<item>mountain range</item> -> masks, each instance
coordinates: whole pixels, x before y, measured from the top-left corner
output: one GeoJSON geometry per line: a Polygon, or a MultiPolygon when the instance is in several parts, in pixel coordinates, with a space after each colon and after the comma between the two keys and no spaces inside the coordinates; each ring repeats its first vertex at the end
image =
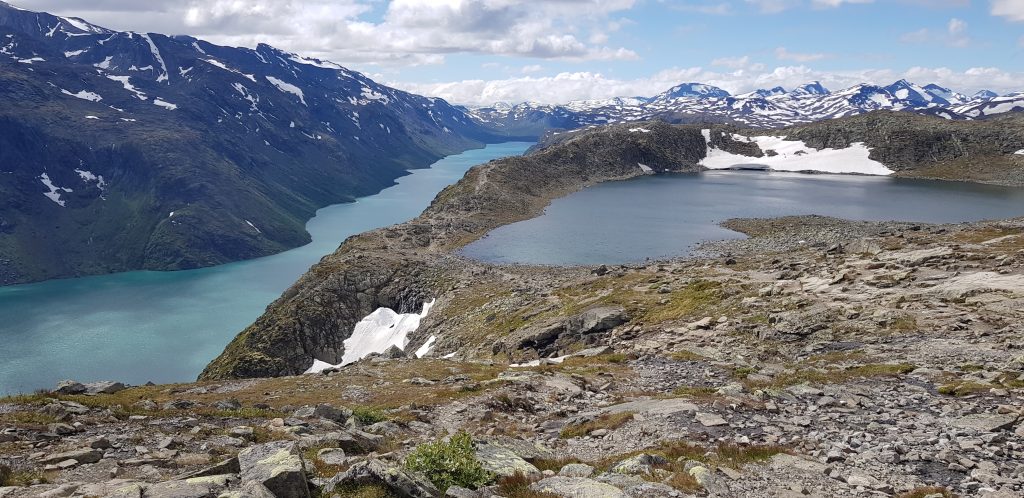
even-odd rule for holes
{"type": "Polygon", "coordinates": [[[833,92],[816,81],[789,90],[779,87],[735,95],[715,86],[698,83],[681,84],[653,97],[627,97],[598,100],[576,101],[561,105],[552,105],[530,102],[513,105],[504,103],[470,109],[470,114],[481,124],[508,133],[539,134],[548,129],[571,129],[635,121],[658,120],[674,123],[725,123],[748,127],[776,128],[857,115],[878,110],[906,111],[933,115],[952,120],[980,119],[1007,112],[1024,110],[1024,91],[1001,96],[991,91],[981,91],[970,97],[935,84],[920,86],[904,79],[887,86],[861,84],[833,92]]]}
{"type": "Polygon", "coordinates": [[[298,56],[263,44],[254,49],[223,47],[190,37],[113,31],[79,19],[28,11],[0,2],[0,284],[6,284],[137,269],[166,270],[194,268],[270,254],[308,242],[305,223],[319,208],[379,191],[412,168],[425,168],[440,157],[494,141],[505,141],[444,100],[419,96],[378,84],[362,74],[332,63],[298,56]]]}
{"type": "Polygon", "coordinates": [[[0,3],[0,285],[140,269],[173,270],[203,267],[271,254],[308,242],[305,224],[319,208],[377,192],[411,169],[426,167],[440,157],[492,142],[535,139],[553,130],[646,120],[735,124],[744,127],[780,127],[889,109],[934,115],[953,120],[979,119],[1024,108],[1024,92],[1000,96],[988,91],[969,97],[937,85],[919,86],[903,80],[888,86],[859,85],[833,93],[816,81],[791,90],[778,87],[735,96],[718,87],[698,83],[684,83],[653,97],[627,97],[552,105],[530,103],[468,108],[388,87],[332,62],[305,57],[262,44],[253,49],[219,46],[192,37],[110,30],[79,19],[26,10],[0,3]]]}

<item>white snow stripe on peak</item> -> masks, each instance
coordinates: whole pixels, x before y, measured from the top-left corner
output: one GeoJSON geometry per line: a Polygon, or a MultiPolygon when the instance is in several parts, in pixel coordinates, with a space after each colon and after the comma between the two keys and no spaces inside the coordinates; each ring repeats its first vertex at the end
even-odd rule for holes
{"type": "Polygon", "coordinates": [[[66,95],[93,102],[98,102],[102,100],[101,96],[95,93],[84,90],[77,93],[73,93],[67,90],[61,89],[62,93],[66,95]]]}
{"type": "Polygon", "coordinates": [[[167,67],[156,45],[148,34],[140,34],[148,43],[155,59],[160,65],[162,69],[162,74],[157,78],[157,82],[169,81],[169,77],[167,67]]]}
{"type": "Polygon", "coordinates": [[[303,105],[307,105],[305,100],[303,91],[298,87],[272,76],[265,76],[265,78],[282,92],[293,94],[299,98],[303,105]]]}

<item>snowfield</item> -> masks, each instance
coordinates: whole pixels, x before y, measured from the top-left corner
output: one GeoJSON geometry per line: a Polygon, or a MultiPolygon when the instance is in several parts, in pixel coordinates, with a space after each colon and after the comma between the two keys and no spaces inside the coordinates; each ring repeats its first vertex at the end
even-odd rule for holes
{"type": "Polygon", "coordinates": [[[817,150],[807,146],[804,142],[786,140],[786,137],[770,136],[746,137],[733,135],[734,140],[755,142],[764,151],[774,150],[778,155],[758,158],[735,154],[715,148],[710,145],[711,130],[702,130],[708,145],[707,157],[699,163],[709,169],[727,169],[742,165],[762,165],[776,171],[816,171],[828,173],[878,175],[889,175],[894,172],[881,163],[870,159],[870,149],[862,143],[855,143],[844,149],[825,149],[817,150]]]}
{"type": "MultiPolygon", "coordinates": [[[[427,316],[435,301],[424,304],[421,313],[400,314],[389,308],[380,308],[364,318],[356,325],[351,336],[343,342],[345,349],[341,364],[333,365],[314,358],[312,366],[304,373],[319,373],[328,368],[336,368],[353,363],[371,354],[382,353],[392,346],[405,350],[409,342],[408,335],[419,327],[420,321],[427,316]]],[[[436,337],[431,337],[416,353],[417,358],[428,353],[436,337]]]]}

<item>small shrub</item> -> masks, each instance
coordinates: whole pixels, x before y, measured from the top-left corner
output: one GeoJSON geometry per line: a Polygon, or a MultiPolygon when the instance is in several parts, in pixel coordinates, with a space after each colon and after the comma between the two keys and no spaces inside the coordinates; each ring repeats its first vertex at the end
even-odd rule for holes
{"type": "Polygon", "coordinates": [[[388,420],[390,419],[384,412],[376,408],[365,406],[359,406],[352,408],[353,416],[361,425],[371,425],[388,420]]]}
{"type": "Polygon", "coordinates": [[[670,358],[676,361],[680,361],[697,362],[706,360],[707,358],[700,354],[687,350],[680,350],[682,351],[673,352],[670,356],[670,358]]]}
{"type": "Polygon", "coordinates": [[[942,487],[934,487],[931,486],[927,487],[923,487],[917,488],[909,492],[898,495],[898,498],[923,498],[927,496],[938,494],[942,495],[945,498],[953,498],[955,495],[946,488],[942,487]]]}
{"type": "Polygon", "coordinates": [[[420,445],[407,457],[405,464],[408,469],[423,474],[443,493],[450,487],[455,485],[472,489],[476,489],[485,485],[493,480],[493,476],[483,468],[476,458],[472,438],[467,432],[459,432],[447,441],[441,440],[420,445]]]}
{"type": "Polygon", "coordinates": [[[559,498],[559,495],[545,492],[536,491],[531,489],[532,480],[523,474],[518,472],[512,476],[502,478],[497,483],[498,488],[497,494],[503,497],[510,498],[559,498]]]}
{"type": "Polygon", "coordinates": [[[0,487],[6,486],[12,475],[12,472],[10,468],[4,465],[0,464],[0,487]]]}
{"type": "Polygon", "coordinates": [[[990,390],[994,386],[972,382],[954,382],[937,387],[937,392],[943,395],[961,397],[986,392],[990,390]]]}

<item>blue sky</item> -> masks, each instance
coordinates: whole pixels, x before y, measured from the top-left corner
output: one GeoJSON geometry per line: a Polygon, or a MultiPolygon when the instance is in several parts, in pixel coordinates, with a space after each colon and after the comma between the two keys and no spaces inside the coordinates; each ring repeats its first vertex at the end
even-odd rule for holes
{"type": "Polygon", "coordinates": [[[790,87],[816,78],[834,89],[862,82],[885,84],[904,77],[923,84],[934,82],[968,93],[987,87],[1003,93],[1024,89],[1024,0],[535,0],[527,3],[511,0],[204,0],[20,0],[18,6],[80,17],[111,28],[190,34],[221,44],[250,46],[262,41],[285,49],[340,62],[395,86],[461,103],[534,100],[552,102],[623,95],[652,95],[683,81],[702,81],[737,92],[778,85],[790,87]]]}

